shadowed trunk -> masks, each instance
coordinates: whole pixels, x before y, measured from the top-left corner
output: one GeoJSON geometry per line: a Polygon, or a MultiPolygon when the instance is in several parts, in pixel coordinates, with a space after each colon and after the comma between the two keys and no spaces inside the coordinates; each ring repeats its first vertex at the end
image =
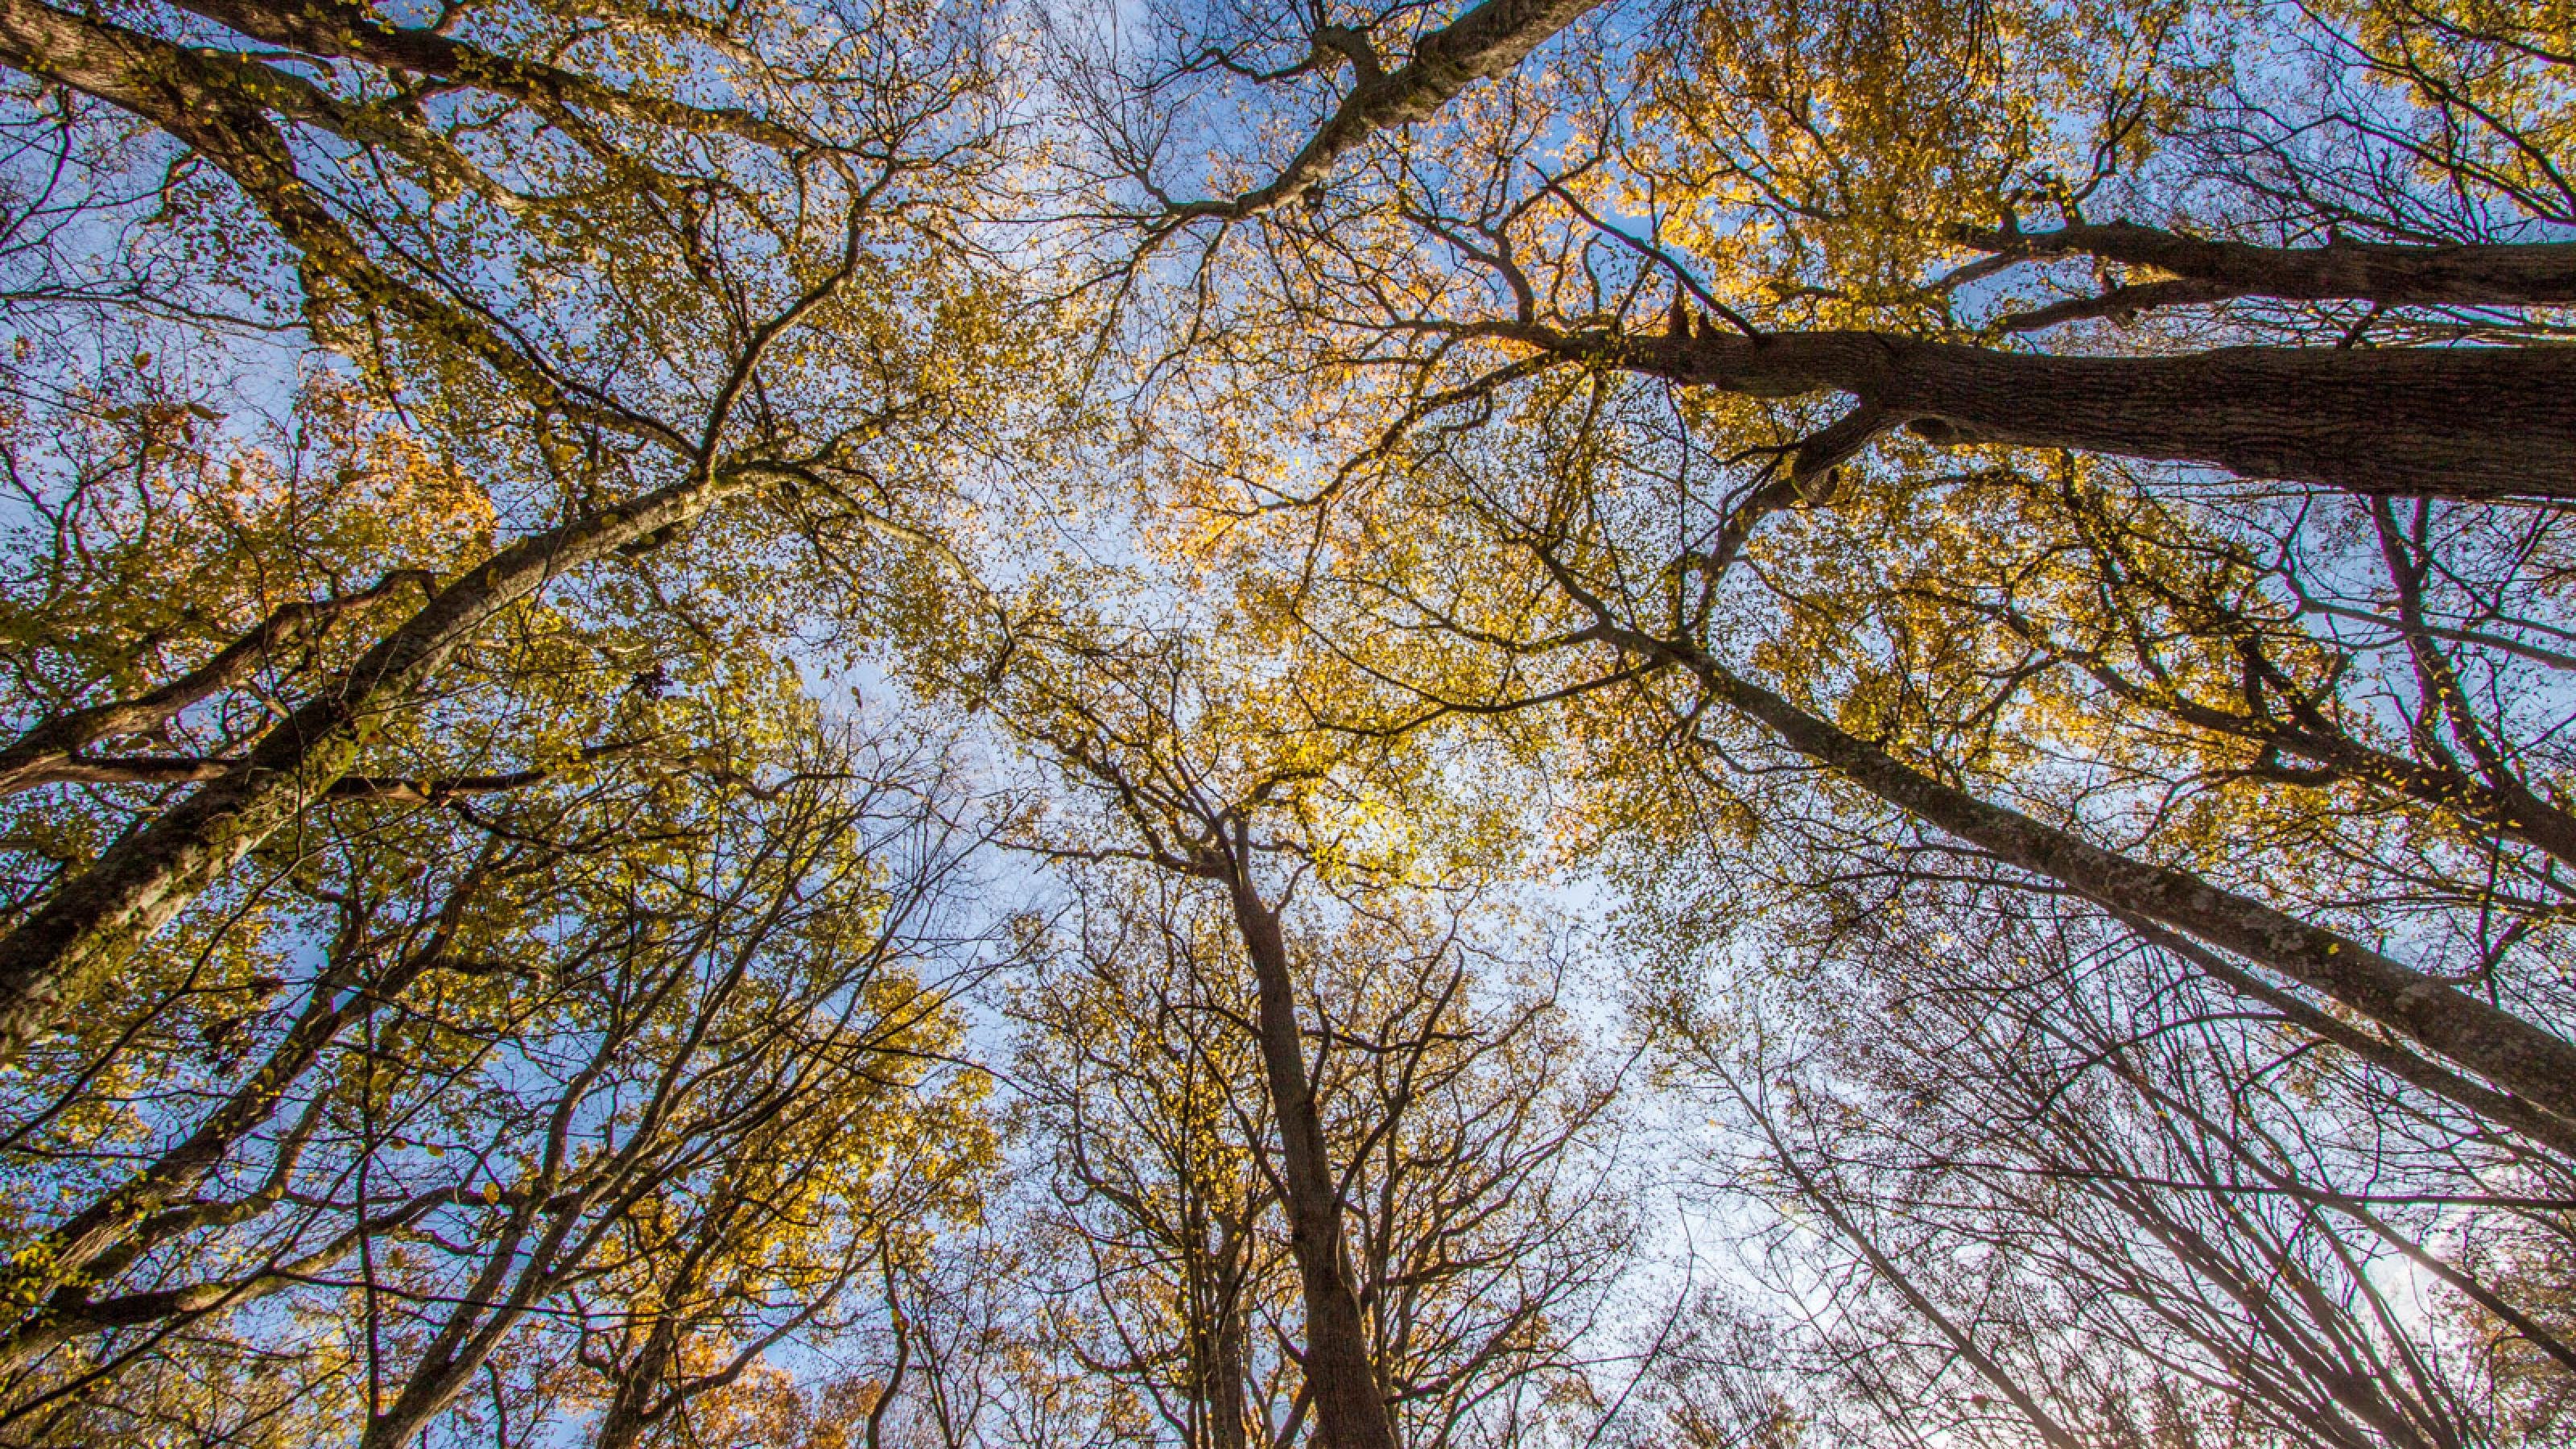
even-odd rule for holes
{"type": "Polygon", "coordinates": [[[2576,1122],[2576,1045],[2361,944],[2183,871],[2131,859],[1937,780],[1732,672],[1697,649],[1623,628],[1609,633],[1624,649],[1680,666],[1729,709],[1761,725],[1791,748],[1912,817],[1979,847],[2003,862],[2059,883],[2116,914],[2142,917],[2207,941],[2321,992],[2349,1009],[2470,1069],[2538,1111],[2576,1122]]]}
{"type": "Polygon", "coordinates": [[[680,1343],[677,1315],[665,1311],[655,1317],[636,1359],[628,1364],[599,1420],[593,1441],[594,1449],[633,1449],[659,1416],[653,1412],[657,1396],[677,1360],[680,1343]]]}
{"type": "Polygon", "coordinates": [[[1245,1327],[1239,1302],[1229,1301],[1221,1310],[1213,1332],[1213,1355],[1209,1366],[1206,1400],[1209,1419],[1209,1449],[1247,1449],[1247,1431],[1245,1327]]]}
{"type": "Polygon", "coordinates": [[[248,852],[334,789],[384,711],[391,709],[483,624],[566,569],[597,560],[618,546],[692,519],[738,484],[717,474],[681,483],[517,543],[450,585],[362,657],[342,678],[269,730],[235,773],[200,788],[172,809],[119,841],[0,941],[0,1062],[13,1061],[56,1016],[67,993],[89,972],[107,965],[164,925],[248,852]]]}
{"type": "MultiPolygon", "coordinates": [[[[2263,296],[2291,300],[2363,299],[2386,305],[2525,306],[2576,303],[2576,243],[2393,245],[2338,240],[2317,247],[2270,247],[2197,237],[2127,222],[2111,222],[2027,234],[1957,229],[1951,239],[1994,255],[1955,274],[1953,284],[1997,271],[2024,260],[2080,255],[2165,271],[2202,294],[2185,300],[2212,301],[2241,296],[2263,296]]],[[[2173,283],[2149,282],[2113,291],[2138,296],[2130,305],[2153,305],[2150,290],[2173,283]]]]}
{"type": "Polygon", "coordinates": [[[1356,74],[1354,88],[1271,182],[1232,198],[1181,203],[1168,209],[1177,218],[1245,219],[1295,200],[1324,181],[1335,161],[1377,132],[1427,119],[1472,82],[1503,75],[1541,44],[1599,4],[1601,0],[1484,0],[1447,26],[1423,34],[1410,61],[1387,73],[1367,37],[1344,26],[1323,26],[1313,36],[1318,57],[1329,48],[1348,57],[1356,74]]]}
{"type": "Polygon", "coordinates": [[[1236,922],[1258,982],[1258,1024],[1264,1063],[1279,1124],[1292,1249],[1299,1268],[1308,1339],[1302,1365],[1328,1449],[1395,1449],[1392,1423],[1371,1362],[1364,1322],[1345,1262],[1340,1194],[1329,1162],[1318,1110],[1306,1073],[1296,1015],[1294,979],[1276,914],[1259,896],[1246,874],[1246,845],[1240,833],[1224,874],[1236,922]]]}
{"type": "Polygon", "coordinates": [[[628,92],[558,67],[485,49],[427,28],[399,25],[347,0],[290,0],[276,5],[249,0],[177,0],[182,7],[264,43],[310,55],[349,59],[428,78],[456,81],[516,98],[538,108],[578,107],[638,125],[667,127],[702,134],[726,134],[785,151],[816,145],[815,139],[737,108],[692,106],[644,92],[628,92]]]}
{"type": "MultiPolygon", "coordinates": [[[[319,601],[288,604],[179,679],[135,698],[70,710],[42,719],[0,752],[0,796],[57,780],[95,779],[75,757],[84,748],[101,740],[146,733],[213,695],[237,686],[266,666],[277,652],[314,640],[343,613],[377,601],[407,582],[428,591],[435,583],[425,571],[401,570],[368,590],[319,601]]],[[[110,779],[127,780],[131,775],[111,774],[110,779]]],[[[168,762],[177,767],[197,762],[168,762]]],[[[187,773],[182,780],[202,777],[187,773]]]]}
{"type": "Polygon", "coordinates": [[[1472,331],[1692,385],[1762,398],[1842,391],[1859,399],[1854,413],[1800,452],[1798,475],[1817,476],[1888,428],[1905,425],[1938,443],[2068,448],[2131,458],[2211,465],[2245,476],[2308,482],[2373,496],[2425,496],[2467,500],[2576,499],[2576,345],[2368,350],[2229,348],[2174,357],[2107,358],[2034,355],[1861,332],[1792,333],[1752,338],[1701,330],[1695,338],[1567,333],[1503,322],[1472,331]]]}

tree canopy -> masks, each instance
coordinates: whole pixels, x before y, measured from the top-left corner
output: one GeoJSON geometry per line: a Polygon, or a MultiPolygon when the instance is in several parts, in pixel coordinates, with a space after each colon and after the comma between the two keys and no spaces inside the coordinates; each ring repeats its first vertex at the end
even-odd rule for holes
{"type": "Polygon", "coordinates": [[[0,0],[0,1444],[1492,1449],[1519,1446],[2501,1449],[2576,1437],[2576,7],[2494,0],[1140,0],[0,0]]]}

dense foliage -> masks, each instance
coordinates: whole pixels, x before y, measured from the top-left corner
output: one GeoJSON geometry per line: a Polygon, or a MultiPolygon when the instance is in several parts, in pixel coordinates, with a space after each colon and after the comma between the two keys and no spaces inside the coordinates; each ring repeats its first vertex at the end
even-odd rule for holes
{"type": "Polygon", "coordinates": [[[1027,0],[0,0],[0,1445],[1505,1446],[2515,1447],[2576,1442],[2576,204],[2576,9],[2558,0],[1496,0],[1446,6],[1027,0]]]}

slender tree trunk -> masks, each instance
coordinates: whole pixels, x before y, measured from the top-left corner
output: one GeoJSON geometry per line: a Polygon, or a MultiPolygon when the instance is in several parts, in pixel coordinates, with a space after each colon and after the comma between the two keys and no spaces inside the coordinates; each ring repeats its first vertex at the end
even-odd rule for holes
{"type": "Polygon", "coordinates": [[[2372,496],[2576,500],[2576,345],[2373,349],[2230,348],[2172,357],[2107,358],[2036,355],[1862,332],[1791,333],[1748,339],[1704,327],[1692,338],[1571,334],[1506,322],[1475,330],[1585,360],[1742,395],[1778,398],[1832,390],[1858,398],[1856,411],[1801,453],[1799,473],[1818,474],[1890,427],[1907,426],[1937,442],[2075,449],[2131,458],[2206,464],[2245,476],[2308,482],[2372,496]]]}
{"type": "Polygon", "coordinates": [[[2209,942],[2324,993],[2367,1018],[2464,1066],[2554,1117],[2576,1120],[2576,1045],[2359,943],[2179,870],[2132,860],[1931,777],[1726,669],[1696,647],[1617,629],[1617,641],[1636,652],[1683,667],[1728,708],[1766,728],[1783,743],[1907,814],[1979,847],[2010,865],[2058,882],[2116,914],[2134,914],[2209,942]]]}
{"type": "Polygon", "coordinates": [[[2576,1162],[2576,1124],[2535,1107],[2529,1101],[2496,1091],[2323,1010],[2288,991],[2275,987],[2207,948],[2129,912],[2114,910],[2112,914],[2142,939],[2178,957],[2239,994],[2259,1003],[2293,1024],[2404,1081],[2576,1162]]]}
{"type": "Polygon", "coordinates": [[[1366,36],[1343,26],[1320,27],[1312,37],[1318,51],[1336,49],[1350,58],[1357,83],[1274,180],[1233,198],[1182,203],[1169,208],[1173,217],[1248,218],[1300,198],[1326,179],[1336,161],[1375,133],[1428,118],[1470,84],[1509,72],[1534,49],[1599,4],[1602,0],[1483,0],[1448,25],[1422,34],[1409,61],[1387,73],[1366,36]]]}
{"type": "MultiPolygon", "coordinates": [[[[57,10],[36,0],[0,0],[0,64],[83,91],[151,123],[221,167],[298,253],[308,301],[319,306],[337,291],[409,321],[432,337],[474,356],[508,380],[532,404],[668,443],[681,441],[659,425],[568,386],[537,358],[455,300],[401,280],[381,267],[299,174],[292,151],[266,112],[279,111],[362,139],[367,113],[344,105],[302,77],[245,56],[183,47],[98,19],[57,10]]],[[[378,138],[400,147],[420,138],[408,134],[378,138]]],[[[434,168],[455,159],[443,151],[423,161],[434,168]]]]}
{"type": "MultiPolygon", "coordinates": [[[[0,751],[0,796],[55,780],[85,778],[74,755],[98,741],[142,733],[174,718],[192,706],[253,676],[278,652],[315,638],[343,613],[379,600],[406,582],[428,591],[435,583],[425,571],[400,570],[367,590],[326,600],[287,604],[182,677],[135,698],[68,710],[41,720],[0,751]]],[[[196,762],[171,762],[175,767],[196,762]]]]}
{"type": "Polygon", "coordinates": [[[2316,247],[2270,247],[2202,238],[2124,221],[2020,234],[1960,228],[1952,239],[1995,255],[1969,270],[1978,275],[2022,259],[2078,255],[2155,268],[2209,289],[2218,297],[2262,296],[2293,300],[2363,299],[2387,305],[2529,306],[2576,302],[2576,243],[2389,245],[2339,240],[2316,247]]]}
{"type": "Polygon", "coordinates": [[[521,541],[435,594],[428,604],[370,650],[342,678],[269,730],[234,774],[199,788],[177,806],[121,840],[0,941],[0,1063],[14,1059],[57,1015],[68,992],[167,923],[242,857],[325,795],[349,769],[379,720],[484,624],[565,570],[591,562],[623,544],[692,519],[739,484],[711,474],[684,482],[521,541]]]}
{"type": "Polygon", "coordinates": [[[561,1285],[557,1276],[587,1256],[592,1242],[570,1243],[588,1202],[550,1212],[541,1207],[551,1183],[540,1184],[486,1249],[480,1269],[420,1351],[420,1357],[390,1405],[371,1417],[361,1431],[357,1449],[410,1449],[534,1306],[561,1285]]]}
{"type": "Polygon", "coordinates": [[[633,1449],[652,1422],[651,1407],[676,1358],[678,1347],[677,1316],[667,1312],[657,1316],[648,1332],[647,1341],[623,1377],[619,1379],[596,1430],[593,1449],[633,1449]]]}
{"type": "Polygon", "coordinates": [[[2050,1449],[2083,1449],[2082,1443],[2042,1406],[1998,1360],[1987,1354],[1972,1335],[1940,1309],[1906,1271],[1885,1254],[1870,1235],[1861,1229],[1796,1157],[1768,1111],[1722,1070],[1721,1079],[1763,1132],[1777,1161],[1792,1181],[1800,1198],[1822,1214],[1830,1226],[1859,1252],[1878,1279],[1893,1289],[1949,1343],[1955,1353],[2010,1401],[2050,1449]]]}
{"type": "Polygon", "coordinates": [[[1319,1112],[1306,1073],[1296,1015],[1294,978],[1276,914],[1260,898],[1249,878],[1240,836],[1225,876],[1237,925],[1258,982],[1258,1025],[1265,1068],[1279,1125],[1292,1249],[1299,1268],[1308,1337],[1303,1366],[1327,1449],[1395,1449],[1392,1423],[1371,1361],[1363,1317],[1345,1262],[1339,1190],[1328,1158],[1319,1112]]]}
{"type": "Polygon", "coordinates": [[[268,1189],[231,1204],[187,1201],[244,1136],[267,1120],[287,1089],[304,1075],[349,1022],[400,990],[431,963],[416,957],[380,982],[336,1005],[329,999],[345,987],[346,979],[327,974],[316,983],[314,998],[273,1053],[191,1135],[54,1229],[32,1240],[18,1262],[0,1269],[0,1298],[15,1320],[0,1335],[0,1370],[22,1362],[51,1340],[22,1330],[47,1328],[60,1313],[86,1304],[90,1286],[114,1275],[99,1269],[104,1259],[129,1260],[182,1233],[249,1216],[283,1194],[299,1140],[291,1138],[282,1147],[268,1189]],[[69,1298],[55,1298],[69,1284],[69,1298]]]}
{"type": "Polygon", "coordinates": [[[1247,1431],[1245,1326],[1238,1295],[1231,1294],[1217,1312],[1206,1402],[1210,1420],[1209,1443],[1212,1449],[1247,1449],[1247,1431]]]}

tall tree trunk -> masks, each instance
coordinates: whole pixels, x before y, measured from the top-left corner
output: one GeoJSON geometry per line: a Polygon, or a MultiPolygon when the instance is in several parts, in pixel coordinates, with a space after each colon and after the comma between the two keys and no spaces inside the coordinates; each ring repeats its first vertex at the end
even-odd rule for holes
{"type": "Polygon", "coordinates": [[[2007,232],[1960,228],[1950,238],[1994,256],[1965,270],[1955,281],[1987,274],[2025,259],[2081,255],[2158,269],[2204,289],[2203,301],[2244,295],[2296,300],[2359,299],[2387,305],[2532,306],[2576,302],[2576,243],[2468,244],[2378,244],[2341,240],[2315,247],[2271,247],[2198,237],[2128,222],[2073,225],[2045,232],[2007,232]]]}
{"type": "Polygon", "coordinates": [[[654,1420],[652,1409],[658,1392],[669,1376],[678,1352],[677,1315],[667,1311],[658,1314],[648,1330],[645,1344],[617,1382],[608,1405],[602,1413],[595,1432],[594,1449],[633,1449],[654,1420]]]}
{"type": "Polygon", "coordinates": [[[438,592],[423,608],[366,653],[342,678],[269,730],[236,772],[207,786],[120,841],[0,941],[0,1063],[15,1059],[53,1020],[73,987],[163,926],[242,857],[325,795],[349,769],[376,723],[485,623],[565,570],[596,560],[619,546],[686,522],[741,484],[709,473],[523,540],[438,592]]]}
{"type": "Polygon", "coordinates": [[[1328,1449],[1396,1449],[1392,1423],[1371,1360],[1363,1317],[1345,1262],[1341,1196],[1330,1164],[1317,1105],[1306,1073],[1296,1012],[1294,978],[1276,913],[1263,902],[1249,877],[1246,839],[1239,830],[1224,872],[1236,923],[1258,983],[1258,1026],[1265,1069],[1279,1125],[1292,1250],[1298,1264],[1308,1335],[1303,1368],[1328,1449]]]}
{"type": "Polygon", "coordinates": [[[2102,358],[2026,354],[1865,332],[1811,332],[1743,338],[1704,327],[1693,337],[1564,333],[1514,322],[1467,330],[1672,380],[1749,396],[1786,397],[1824,391],[1853,394],[1858,408],[1802,451],[1795,468],[1802,477],[1817,476],[1884,430],[1903,425],[1944,444],[1998,443],[2211,465],[2248,477],[2302,481],[2374,496],[2576,500],[2576,345],[2375,349],[2229,348],[2171,357],[2102,358]]]}
{"type": "MultiPolygon", "coordinates": [[[[536,1305],[561,1286],[563,1275],[587,1257],[595,1243],[596,1225],[581,1243],[572,1240],[599,1194],[598,1188],[559,1208],[547,1205],[561,1161],[551,1162],[484,1249],[483,1263],[418,1351],[418,1359],[390,1405],[369,1414],[358,1439],[358,1449],[410,1449],[536,1305]]],[[[565,1120],[559,1104],[555,1123],[565,1120]]]]}
{"type": "MultiPolygon", "coordinates": [[[[308,302],[319,305],[337,291],[407,320],[428,335],[477,358],[510,382],[529,403],[685,449],[685,438],[570,383],[466,305],[392,275],[374,259],[301,176],[286,138],[266,113],[278,110],[359,140],[379,139],[407,149],[427,133],[375,134],[364,110],[344,105],[302,77],[243,55],[184,47],[99,19],[60,11],[37,0],[0,0],[0,64],[83,91],[150,122],[224,170],[298,254],[308,302]]],[[[452,151],[436,148],[423,159],[432,169],[455,161],[452,151]]]]}
{"type": "Polygon", "coordinates": [[[1209,1449],[1247,1449],[1247,1429],[1245,1325],[1239,1294],[1229,1293],[1218,1311],[1213,1331],[1213,1351],[1206,1402],[1210,1420],[1209,1449]]]}
{"type": "Polygon", "coordinates": [[[2117,914],[2141,917],[2206,941],[2321,992],[2355,1012],[2440,1054],[2558,1118],[2576,1121],[2576,1045],[2359,943],[2180,870],[2133,860],[1933,778],[1730,671],[1697,647],[1625,629],[1612,629],[1622,647],[1684,668],[1715,698],[1795,750],[1911,816],[1981,848],[2003,862],[2054,881],[2117,914]]]}
{"type": "Polygon", "coordinates": [[[1602,0],[1483,0],[1448,25],[1422,34],[1409,61],[1387,73],[1367,37],[1345,26],[1322,26],[1312,36],[1318,55],[1329,48],[1350,57],[1356,82],[1337,107],[1272,181],[1232,198],[1181,203],[1169,208],[1173,218],[1246,219],[1300,198],[1324,181],[1336,161],[1375,133],[1428,118],[1471,83],[1508,72],[1538,46],[1599,4],[1602,0]]]}
{"type": "Polygon", "coordinates": [[[453,81],[512,97],[543,110],[573,106],[637,125],[732,136],[788,152],[821,145],[816,139],[738,108],[692,106],[644,91],[626,91],[581,74],[522,57],[491,51],[428,28],[395,24],[351,0],[178,0],[180,6],[261,42],[303,54],[352,60],[421,77],[453,81]]]}

